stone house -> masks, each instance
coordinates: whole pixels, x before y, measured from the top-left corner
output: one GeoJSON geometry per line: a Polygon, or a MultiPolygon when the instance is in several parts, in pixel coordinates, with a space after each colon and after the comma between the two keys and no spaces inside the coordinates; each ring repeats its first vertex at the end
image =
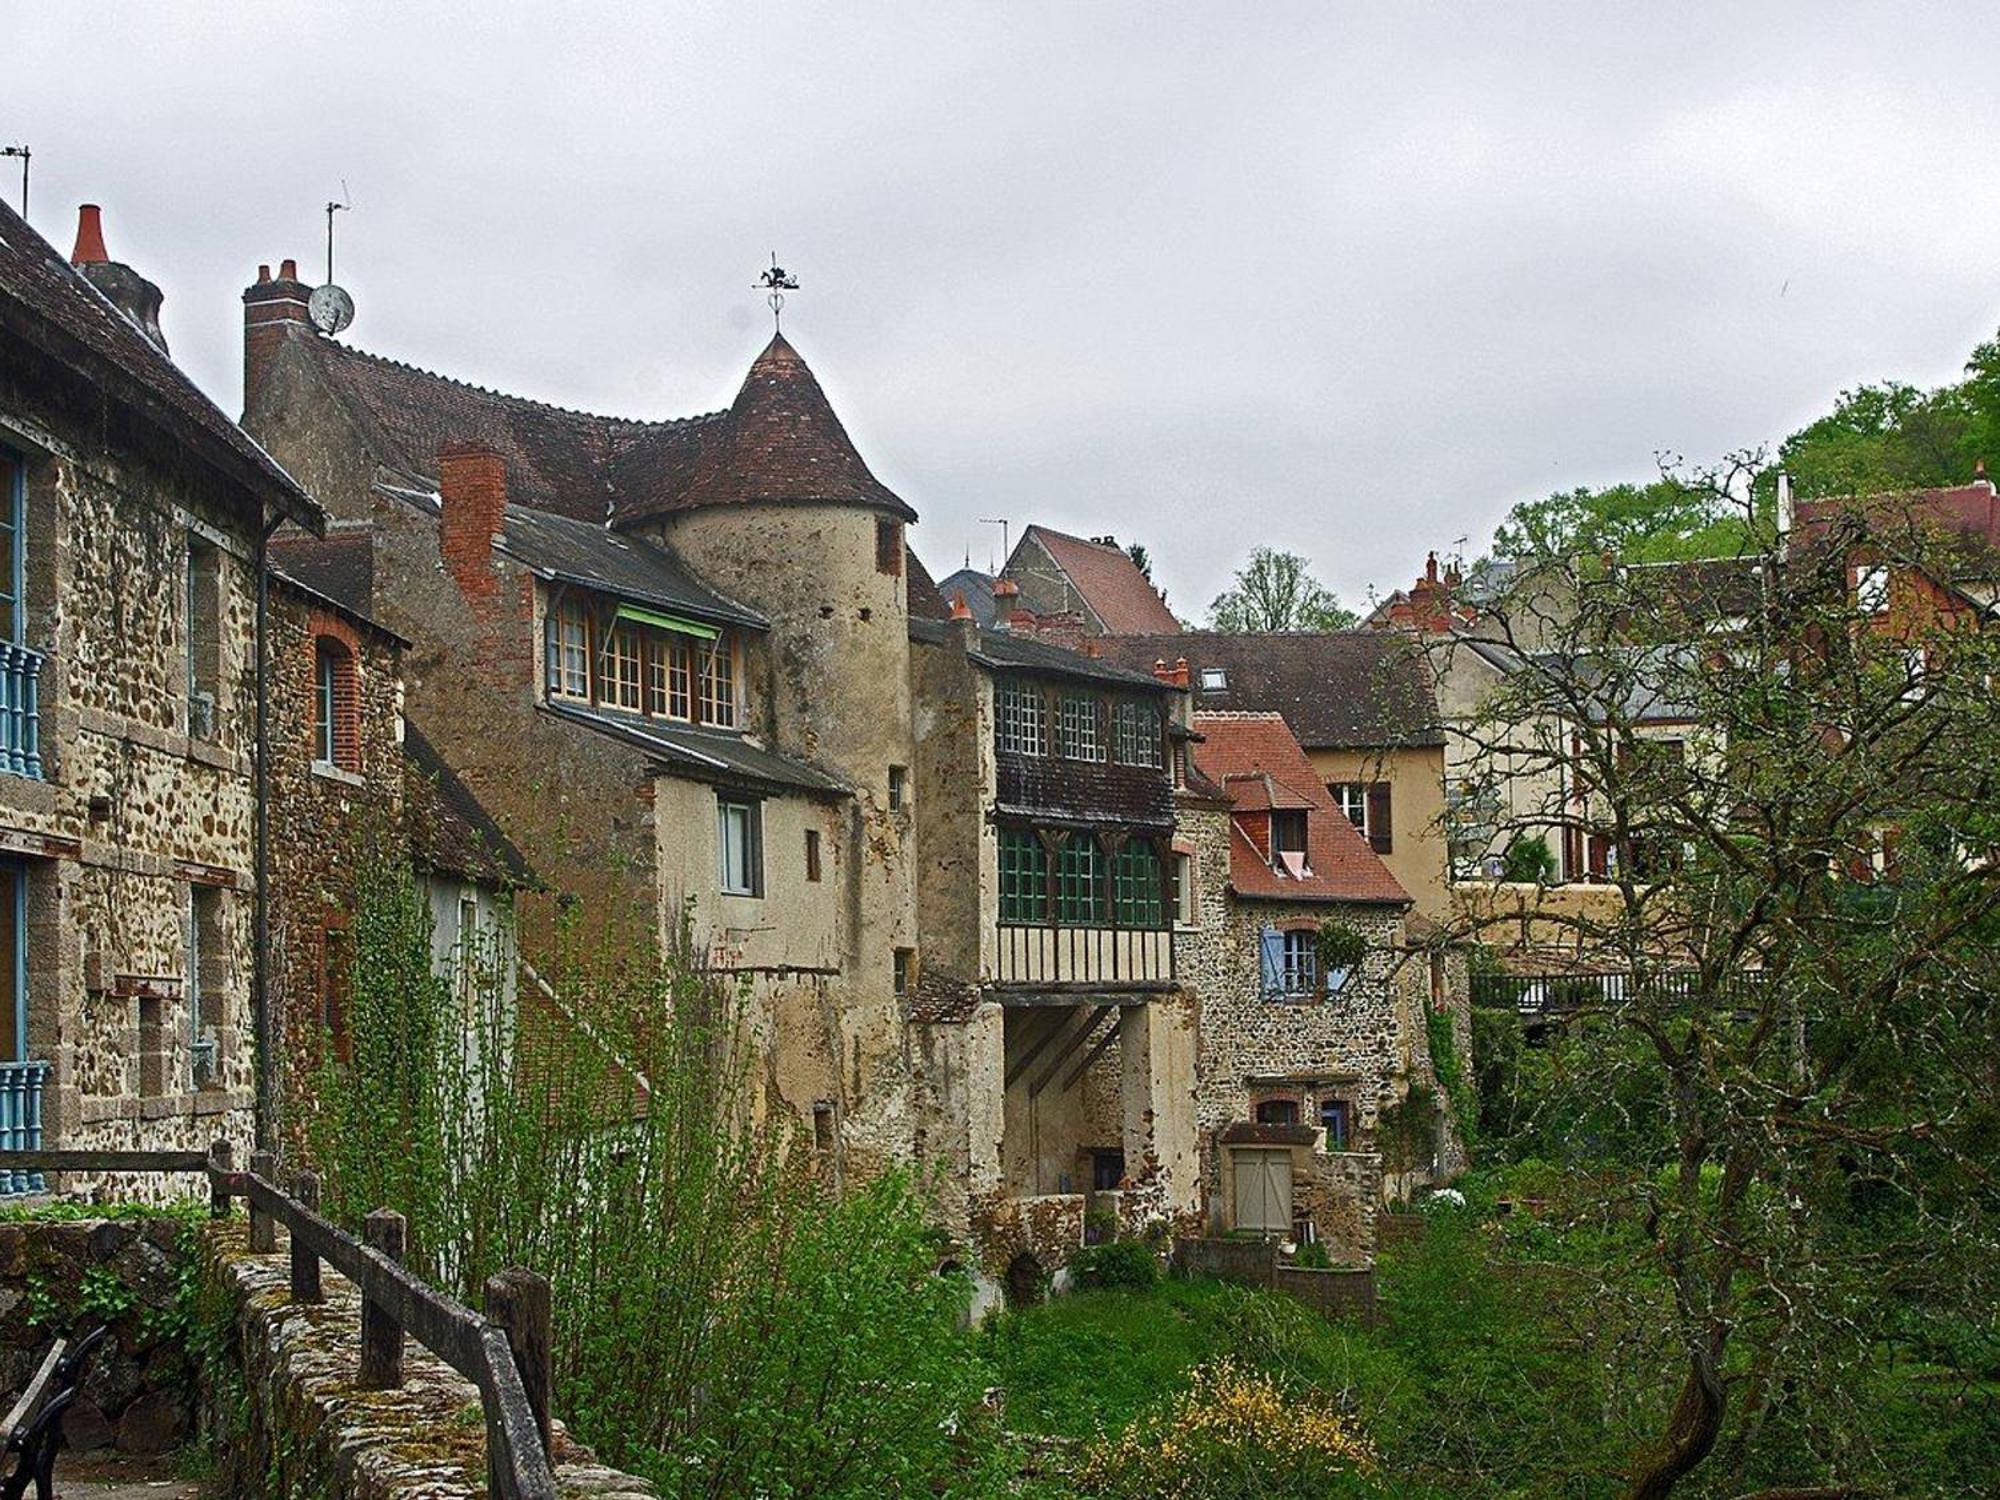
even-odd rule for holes
{"type": "MultiPolygon", "coordinates": [[[[85,208],[70,263],[15,214],[0,205],[0,1145],[198,1148],[224,1135],[244,1149],[268,1128],[272,1080],[255,1032],[265,980],[258,841],[259,618],[264,537],[281,521],[314,529],[322,515],[300,487],[180,373],[157,335],[158,288],[107,255],[97,209],[85,208]]],[[[0,1174],[0,1190],[30,1187],[25,1174],[0,1174]]]]}
{"type": "Polygon", "coordinates": [[[1118,635],[1151,635],[1177,632],[1181,628],[1160,592],[1113,536],[1082,538],[1033,523],[1026,528],[996,578],[965,568],[940,584],[948,602],[961,594],[982,628],[997,623],[1017,634],[1036,634],[1076,650],[1089,638],[1118,635]]]}
{"type": "Polygon", "coordinates": [[[982,630],[962,603],[949,620],[912,618],[917,750],[919,924],[925,960],[911,1013],[920,1102],[919,1159],[944,1163],[949,1225],[968,1234],[983,1277],[1005,1277],[1016,1292],[1063,1265],[1088,1239],[1189,1222],[1197,1207],[1194,1119],[1195,1002],[1177,972],[1174,938],[1174,786],[1184,764],[1171,691],[1155,678],[1004,630],[982,630]]]}
{"type": "Polygon", "coordinates": [[[1231,710],[1192,715],[1192,755],[1200,780],[1183,803],[1180,824],[1192,900],[1183,908],[1177,938],[1184,976],[1200,996],[1198,1122],[1207,1213],[1218,1229],[1249,1229],[1324,1242],[1336,1260],[1359,1263],[1372,1253],[1374,1217],[1386,1190],[1385,1169],[1415,1181],[1451,1165],[1440,1121],[1407,1114],[1413,1084],[1434,1091],[1425,1019],[1432,983],[1430,956],[1412,949],[1407,936],[1410,897],[1331,795],[1281,715],[1231,710]],[[1359,962],[1332,972],[1321,962],[1320,934],[1329,923],[1350,930],[1365,943],[1359,962]],[[1387,1151],[1392,1121],[1404,1149],[1387,1151]]]}
{"type": "Polygon", "coordinates": [[[1199,631],[1109,637],[1100,644],[1105,658],[1139,671],[1169,666],[1178,678],[1182,670],[1194,713],[1270,712],[1281,715],[1312,764],[1315,775],[1410,897],[1416,915],[1440,923],[1450,914],[1447,849],[1444,826],[1445,734],[1431,673],[1417,642],[1403,633],[1354,630],[1332,632],[1234,633],[1199,631]]]}

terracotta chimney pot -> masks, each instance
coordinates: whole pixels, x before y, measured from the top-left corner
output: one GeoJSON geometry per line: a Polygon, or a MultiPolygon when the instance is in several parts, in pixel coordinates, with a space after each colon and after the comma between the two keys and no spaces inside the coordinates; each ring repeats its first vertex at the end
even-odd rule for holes
{"type": "Polygon", "coordinates": [[[109,262],[109,257],[102,230],[100,205],[95,204],[79,205],[77,234],[71,260],[72,265],[109,262]]]}

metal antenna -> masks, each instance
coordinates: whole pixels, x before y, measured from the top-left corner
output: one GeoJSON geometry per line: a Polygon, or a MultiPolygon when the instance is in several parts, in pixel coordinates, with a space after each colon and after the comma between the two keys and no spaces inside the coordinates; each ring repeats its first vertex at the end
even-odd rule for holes
{"type": "MultiPolygon", "coordinates": [[[[326,283],[331,284],[334,279],[334,216],[336,212],[352,210],[351,202],[329,200],[325,207],[327,220],[326,283]]],[[[347,184],[343,178],[342,185],[342,198],[347,199],[351,197],[347,184]]]]}
{"type": "Polygon", "coordinates": [[[782,292],[799,289],[799,281],[779,265],[773,250],[770,268],[761,274],[753,289],[767,290],[767,303],[774,314],[774,330],[781,331],[782,308],[786,302],[782,292]]]}
{"type": "MultiPolygon", "coordinates": [[[[1003,541],[1002,551],[1007,557],[1011,557],[1011,549],[1009,545],[1009,521],[1004,518],[979,518],[981,524],[988,524],[997,525],[1002,529],[1003,541]]],[[[989,571],[997,572],[998,570],[989,556],[989,571]]]]}
{"type": "Polygon", "coordinates": [[[31,151],[26,144],[0,147],[0,157],[18,157],[21,162],[21,216],[25,221],[28,211],[29,170],[31,151]]]}

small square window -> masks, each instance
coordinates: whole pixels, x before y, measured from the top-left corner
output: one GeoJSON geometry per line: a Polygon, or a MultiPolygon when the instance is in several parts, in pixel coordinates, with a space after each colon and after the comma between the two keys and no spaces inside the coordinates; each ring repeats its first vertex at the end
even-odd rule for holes
{"type": "Polygon", "coordinates": [[[1222,692],[1227,690],[1227,678],[1225,669],[1218,667],[1204,667],[1200,669],[1199,678],[1201,690],[1205,692],[1222,692]]]}
{"type": "Polygon", "coordinates": [[[888,807],[893,810],[902,808],[908,804],[907,769],[901,766],[890,766],[888,770],[887,787],[888,807]]]}
{"type": "Polygon", "coordinates": [[[1890,590],[1889,569],[1879,565],[1860,568],[1856,574],[1855,597],[1856,608],[1863,614],[1876,615],[1884,612],[1888,609],[1890,590]]]}
{"type": "Polygon", "coordinates": [[[1330,1152],[1343,1152],[1348,1150],[1351,1137],[1351,1106],[1345,1099],[1323,1098],[1320,1102],[1320,1115],[1325,1141],[1325,1148],[1330,1152]]]}
{"type": "Polygon", "coordinates": [[[915,978],[915,951],[908,948],[897,948],[893,955],[893,993],[900,998],[907,997],[913,990],[915,978]]]}

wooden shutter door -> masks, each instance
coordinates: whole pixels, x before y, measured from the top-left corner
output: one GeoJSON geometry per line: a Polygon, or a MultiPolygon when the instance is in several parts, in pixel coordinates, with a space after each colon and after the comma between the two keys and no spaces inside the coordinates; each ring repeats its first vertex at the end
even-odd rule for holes
{"type": "Polygon", "coordinates": [[[1366,791],[1368,836],[1371,847],[1376,853],[1385,855],[1393,852],[1391,784],[1385,781],[1370,783],[1366,791]]]}

